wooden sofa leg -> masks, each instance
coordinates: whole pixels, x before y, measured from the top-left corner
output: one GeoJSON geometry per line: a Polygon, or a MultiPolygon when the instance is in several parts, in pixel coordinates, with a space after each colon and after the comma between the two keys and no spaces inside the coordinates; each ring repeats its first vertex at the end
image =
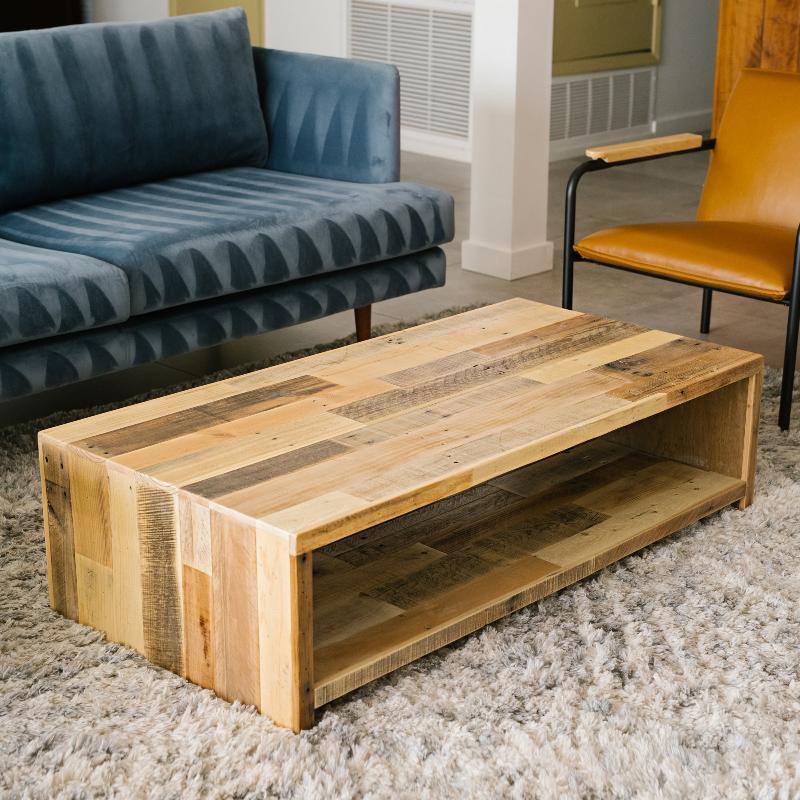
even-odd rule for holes
{"type": "Polygon", "coordinates": [[[371,337],[371,305],[367,305],[359,308],[354,308],[357,341],[365,341],[371,337]]]}

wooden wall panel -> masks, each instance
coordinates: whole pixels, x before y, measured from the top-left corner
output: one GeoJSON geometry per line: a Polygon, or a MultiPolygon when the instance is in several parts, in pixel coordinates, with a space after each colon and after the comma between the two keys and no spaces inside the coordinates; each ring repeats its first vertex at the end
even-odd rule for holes
{"type": "Polygon", "coordinates": [[[713,130],[716,134],[727,101],[742,69],[749,67],[794,72],[800,72],[800,0],[722,0],[720,7],[717,50],[713,130]]]}

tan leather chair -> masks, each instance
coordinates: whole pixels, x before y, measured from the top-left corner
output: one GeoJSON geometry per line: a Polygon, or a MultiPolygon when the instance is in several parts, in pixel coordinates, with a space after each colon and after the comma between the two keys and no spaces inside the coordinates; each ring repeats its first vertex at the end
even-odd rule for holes
{"type": "Polygon", "coordinates": [[[567,183],[566,200],[563,307],[572,308],[573,265],[578,260],[646,274],[703,288],[701,332],[709,332],[712,291],[722,291],[789,306],[779,424],[784,431],[789,425],[800,316],[800,262],[797,255],[800,218],[800,75],[759,70],[744,70],[729,100],[715,141],[688,134],[587,150],[591,160],[579,164],[567,183]],[[699,150],[712,150],[709,170],[695,221],[621,226],[596,232],[574,243],[576,190],[580,179],[586,172],[699,150]]]}

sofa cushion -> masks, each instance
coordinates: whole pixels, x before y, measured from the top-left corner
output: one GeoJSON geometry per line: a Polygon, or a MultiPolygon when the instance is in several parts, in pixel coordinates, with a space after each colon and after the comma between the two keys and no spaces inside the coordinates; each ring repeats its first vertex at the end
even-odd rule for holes
{"type": "Polygon", "coordinates": [[[0,211],[18,208],[49,200],[202,170],[235,165],[264,165],[267,157],[267,134],[260,105],[246,20],[241,8],[143,23],[117,24],[104,23],[0,34],[0,211]]]}
{"type": "Polygon", "coordinates": [[[365,266],[307,278],[278,286],[133,319],[121,325],[0,350],[0,402],[131,367],[221,344],[233,340],[315,319],[356,307],[443,285],[445,281],[445,257],[441,250],[434,248],[424,252],[365,266]]]}
{"type": "Polygon", "coordinates": [[[85,254],[107,261],[124,270],[130,282],[132,315],[412,253],[450,240],[453,236],[453,200],[447,193],[410,183],[357,184],[252,168],[234,168],[184,177],[42,205],[0,216],[0,236],[24,243],[85,254]]]}
{"type": "Polygon", "coordinates": [[[123,271],[111,265],[86,256],[43,249],[0,240],[0,347],[76,331],[80,331],[124,321],[129,317],[129,293],[127,279],[123,271]]]}

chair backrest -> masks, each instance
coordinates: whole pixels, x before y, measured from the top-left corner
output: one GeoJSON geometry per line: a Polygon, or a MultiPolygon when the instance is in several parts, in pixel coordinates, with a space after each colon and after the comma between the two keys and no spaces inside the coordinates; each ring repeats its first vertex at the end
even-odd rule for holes
{"type": "Polygon", "coordinates": [[[743,71],[728,101],[720,126],[697,216],[699,220],[732,221],[771,225],[795,229],[800,225],[800,74],[748,69],[743,71]]]}

